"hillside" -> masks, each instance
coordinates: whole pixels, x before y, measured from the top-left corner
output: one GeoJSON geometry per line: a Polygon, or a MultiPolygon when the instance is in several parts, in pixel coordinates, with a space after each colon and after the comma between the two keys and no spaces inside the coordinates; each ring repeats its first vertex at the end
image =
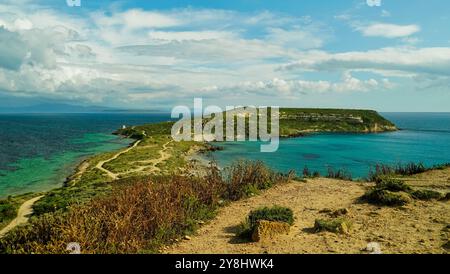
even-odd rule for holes
{"type": "Polygon", "coordinates": [[[290,108],[282,108],[280,111],[280,131],[281,136],[293,136],[313,132],[340,132],[365,133],[391,131],[397,130],[396,126],[375,111],[371,110],[328,109],[312,109],[290,108]]]}
{"type": "MultiPolygon", "coordinates": [[[[278,185],[257,196],[235,202],[221,209],[215,219],[201,227],[195,236],[162,249],[163,253],[190,254],[215,254],[219,253],[240,254],[250,254],[267,253],[271,254],[346,253],[364,253],[368,243],[375,242],[379,244],[382,253],[421,253],[448,253],[449,247],[450,202],[433,200],[427,201],[415,200],[401,207],[391,207],[361,203],[359,199],[374,183],[345,181],[323,178],[315,178],[302,182],[294,182],[278,185]],[[252,210],[262,207],[276,205],[292,208],[296,219],[288,235],[280,235],[274,239],[264,242],[250,242],[236,236],[239,225],[252,210]],[[344,217],[352,224],[347,234],[314,231],[315,220],[329,218],[329,213],[344,208],[349,211],[344,217]]],[[[434,170],[403,178],[406,183],[416,189],[428,189],[445,193],[450,190],[450,167],[442,170],[434,170]]]]}
{"type": "MultiPolygon", "coordinates": [[[[330,109],[314,109],[292,108],[280,108],[280,136],[285,137],[290,137],[299,136],[310,133],[331,132],[354,133],[373,133],[397,130],[396,126],[375,111],[371,110],[330,109]]],[[[116,134],[140,138],[143,130],[150,134],[170,134],[171,129],[173,122],[155,124],[138,126],[130,128],[118,130],[116,134]]],[[[245,110],[241,110],[238,112],[245,112],[245,110]]],[[[207,120],[205,118],[204,124],[207,120]]]]}

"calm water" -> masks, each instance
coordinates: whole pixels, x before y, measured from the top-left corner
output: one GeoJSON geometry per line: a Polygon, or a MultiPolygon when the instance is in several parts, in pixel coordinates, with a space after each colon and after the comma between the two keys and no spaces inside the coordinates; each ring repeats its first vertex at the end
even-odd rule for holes
{"type": "Polygon", "coordinates": [[[119,113],[115,114],[103,113],[100,114],[0,114],[0,197],[33,191],[41,191],[48,190],[61,185],[69,174],[70,175],[80,160],[96,153],[118,149],[128,145],[130,140],[120,138],[110,133],[124,125],[132,125],[164,121],[170,119],[168,114],[133,114],[119,113]]]}
{"type": "MultiPolygon", "coordinates": [[[[123,125],[134,125],[168,120],[170,116],[163,114],[108,114],[46,114],[0,115],[0,197],[33,191],[44,191],[60,186],[66,177],[71,174],[80,160],[96,153],[118,149],[127,145],[130,141],[111,135],[111,132],[123,125]]],[[[259,153],[259,143],[224,143],[225,150],[213,153],[220,165],[227,165],[239,158],[255,159],[262,160],[274,168],[283,171],[295,169],[300,173],[306,164],[310,169],[325,173],[329,166],[348,169],[356,177],[365,177],[372,166],[377,163],[422,162],[428,165],[450,162],[450,113],[441,114],[386,113],[382,114],[404,130],[390,133],[362,135],[346,134],[328,134],[312,135],[307,137],[281,140],[279,152],[275,153],[259,153]]]]}
{"type": "Polygon", "coordinates": [[[262,160],[275,169],[282,171],[288,171],[294,169],[301,174],[305,164],[311,170],[316,170],[325,175],[328,167],[347,169],[354,177],[365,177],[373,166],[378,163],[421,162],[429,166],[436,164],[450,162],[450,113],[383,113],[382,115],[392,121],[403,130],[389,133],[373,134],[319,134],[300,138],[284,139],[280,141],[280,149],[275,153],[259,153],[260,144],[251,142],[237,143],[225,143],[223,151],[214,152],[213,156],[220,166],[226,166],[236,159],[262,160]]]}

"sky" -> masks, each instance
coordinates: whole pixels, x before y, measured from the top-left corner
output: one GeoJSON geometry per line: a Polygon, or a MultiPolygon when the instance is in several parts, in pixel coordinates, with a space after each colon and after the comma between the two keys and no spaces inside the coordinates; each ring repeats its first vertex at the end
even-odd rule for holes
{"type": "Polygon", "coordinates": [[[206,105],[242,105],[298,107],[358,108],[382,111],[437,112],[450,112],[450,4],[449,0],[342,0],[338,1],[288,0],[193,0],[189,1],[173,0],[122,1],[80,0],[80,6],[67,4],[72,0],[0,0],[0,108],[19,107],[41,103],[57,103],[130,109],[170,109],[177,105],[192,105],[194,97],[203,98],[206,105]]]}

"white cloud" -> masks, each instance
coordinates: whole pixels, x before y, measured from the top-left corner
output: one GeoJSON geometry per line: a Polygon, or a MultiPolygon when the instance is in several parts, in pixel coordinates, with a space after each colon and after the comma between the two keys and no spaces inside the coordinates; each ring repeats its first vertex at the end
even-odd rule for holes
{"type": "Polygon", "coordinates": [[[267,39],[275,43],[283,45],[288,47],[292,47],[301,49],[305,49],[322,48],[324,41],[320,36],[317,36],[317,32],[313,32],[305,30],[299,29],[286,30],[279,28],[269,28],[268,31],[267,39]]]}
{"type": "Polygon", "coordinates": [[[382,1],[380,0],[366,0],[367,5],[370,7],[380,7],[382,5],[382,1]]]}
{"type": "MultiPolygon", "coordinates": [[[[1,61],[0,68],[0,92],[22,96],[33,96],[111,104],[129,103],[142,105],[146,103],[193,96],[205,85],[221,85],[265,77],[276,77],[274,60],[284,61],[292,59],[302,48],[316,48],[322,45],[321,39],[310,34],[314,27],[311,19],[276,16],[268,12],[245,14],[235,12],[215,10],[196,10],[190,9],[159,12],[138,10],[114,11],[102,14],[94,13],[86,17],[70,16],[47,9],[37,9],[22,10],[17,7],[0,5],[0,13],[8,10],[8,16],[1,16],[0,25],[5,26],[0,34],[1,61]],[[261,29],[262,33],[259,37],[246,38],[246,27],[261,29]]],[[[213,96],[210,92],[204,96],[213,96]]]]}
{"type": "MultiPolygon", "coordinates": [[[[329,53],[321,49],[328,40],[331,31],[310,17],[298,18],[266,11],[250,13],[242,13],[233,11],[186,9],[161,11],[127,10],[111,10],[105,13],[94,13],[81,16],[64,14],[47,9],[17,7],[0,5],[0,68],[0,92],[21,96],[31,96],[71,100],[109,105],[129,104],[134,107],[153,106],[162,102],[174,102],[199,95],[221,100],[226,95],[232,94],[238,100],[265,95],[269,98],[296,98],[304,93],[361,92],[389,89],[395,84],[384,78],[407,76],[426,83],[430,86],[449,82],[442,78],[448,75],[450,50],[446,48],[387,48],[363,52],[329,53]],[[354,71],[364,71],[377,73],[368,77],[361,77],[354,71]],[[310,81],[304,71],[321,74],[310,81]],[[332,80],[337,74],[343,77],[339,80],[332,80]],[[284,64],[283,69],[276,69],[284,64]]],[[[408,35],[400,36],[398,30],[392,33],[410,43],[414,42],[414,37],[408,35]]]]}
{"type": "Polygon", "coordinates": [[[210,86],[202,88],[201,91],[206,93],[211,92],[218,93],[216,92],[224,93],[228,95],[233,94],[239,95],[240,94],[255,94],[271,96],[277,96],[281,98],[298,98],[299,96],[311,93],[318,93],[337,92],[341,93],[346,92],[361,92],[378,91],[384,89],[391,89],[394,85],[387,79],[376,80],[372,78],[367,80],[363,80],[353,77],[350,72],[347,71],[342,74],[342,80],[338,82],[333,82],[321,80],[316,81],[298,80],[286,80],[277,78],[267,81],[258,81],[252,82],[250,81],[242,82],[236,85],[214,86],[210,86]]]}
{"type": "Polygon", "coordinates": [[[131,30],[135,29],[150,28],[164,28],[177,26],[183,23],[173,16],[167,15],[161,13],[148,11],[144,11],[139,9],[132,9],[124,12],[115,13],[110,16],[100,13],[96,13],[93,17],[95,21],[99,26],[104,27],[120,26],[131,30]]]}
{"type": "Polygon", "coordinates": [[[370,37],[398,38],[410,36],[420,31],[420,27],[417,25],[401,25],[391,24],[379,23],[375,23],[365,26],[355,28],[359,31],[365,36],[370,37]]]}
{"type": "Polygon", "coordinates": [[[20,36],[20,35],[14,32],[10,32],[3,27],[0,27],[0,67],[13,70],[18,70],[22,64],[25,58],[27,53],[26,48],[26,44],[20,36]]]}
{"type": "Polygon", "coordinates": [[[408,47],[403,47],[399,48],[384,48],[377,50],[348,52],[332,54],[321,51],[314,51],[303,54],[299,61],[281,67],[282,70],[303,70],[326,71],[340,71],[344,70],[363,71],[371,71],[377,73],[382,73],[399,72],[407,76],[423,74],[447,76],[450,69],[450,48],[446,47],[424,48],[419,49],[408,47]]]}
{"type": "Polygon", "coordinates": [[[386,10],[382,10],[381,15],[383,17],[390,17],[391,15],[391,13],[390,12],[386,10]]]}
{"type": "Polygon", "coordinates": [[[188,40],[195,41],[207,40],[228,39],[235,39],[237,35],[231,32],[221,31],[162,31],[150,31],[148,34],[150,39],[154,40],[177,41],[184,41],[188,40]]]}

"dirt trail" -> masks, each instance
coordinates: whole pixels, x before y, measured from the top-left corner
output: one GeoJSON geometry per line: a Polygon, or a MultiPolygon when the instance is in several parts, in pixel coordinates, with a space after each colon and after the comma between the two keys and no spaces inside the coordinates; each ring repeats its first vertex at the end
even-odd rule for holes
{"type": "MultiPolygon", "coordinates": [[[[416,201],[401,208],[379,207],[357,202],[371,184],[318,178],[310,180],[306,183],[294,182],[277,186],[257,196],[242,201],[234,202],[220,210],[216,218],[202,227],[189,241],[183,241],[165,249],[164,253],[231,253],[235,254],[282,253],[361,253],[368,243],[373,241],[379,243],[383,253],[441,253],[446,252],[441,246],[448,240],[449,234],[442,231],[450,222],[450,202],[432,201],[425,202],[416,201]],[[254,243],[244,242],[235,236],[236,228],[246,217],[251,210],[264,206],[274,205],[286,206],[293,210],[296,218],[289,235],[282,235],[273,241],[262,243],[254,243]],[[330,217],[325,213],[320,213],[324,209],[336,210],[342,208],[346,208],[350,211],[347,217],[353,224],[349,235],[336,234],[327,232],[313,233],[314,219],[330,217]]],[[[449,190],[450,184],[445,186],[449,190]]]]}
{"type": "Polygon", "coordinates": [[[10,222],[7,226],[0,231],[0,238],[2,237],[17,226],[27,223],[29,217],[27,217],[33,213],[32,205],[33,206],[35,202],[36,202],[44,196],[39,196],[34,198],[33,198],[24,202],[20,207],[17,214],[17,217],[10,222]]]}
{"type": "Polygon", "coordinates": [[[101,161],[97,163],[96,168],[107,174],[110,178],[114,180],[118,179],[118,174],[116,174],[104,168],[103,165],[116,159],[123,154],[127,153],[128,152],[138,146],[141,142],[141,140],[138,140],[130,147],[116,154],[112,157],[106,160],[101,161]]]}
{"type": "Polygon", "coordinates": [[[150,172],[157,172],[161,170],[156,166],[159,164],[167,160],[171,157],[171,154],[166,151],[170,148],[167,146],[173,142],[173,140],[172,140],[168,142],[164,144],[163,143],[162,149],[158,152],[160,153],[160,157],[156,159],[154,159],[143,161],[138,161],[133,163],[139,164],[144,164],[144,166],[140,166],[136,168],[125,173],[122,173],[118,175],[123,175],[136,172],[141,172],[145,170],[147,170],[150,172]]]}

